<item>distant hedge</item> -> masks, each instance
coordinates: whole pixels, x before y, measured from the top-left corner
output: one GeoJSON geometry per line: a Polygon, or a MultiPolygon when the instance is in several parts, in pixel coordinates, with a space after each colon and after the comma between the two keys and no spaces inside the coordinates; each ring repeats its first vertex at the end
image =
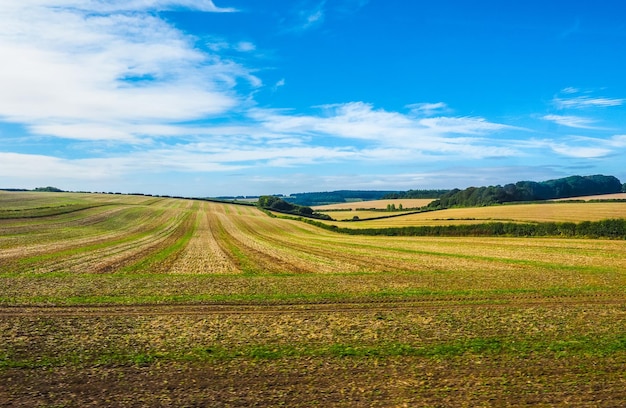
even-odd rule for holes
{"type": "Polygon", "coordinates": [[[422,236],[445,237],[495,237],[499,236],[516,237],[560,237],[626,239],[626,219],[609,219],[598,221],[586,221],[578,223],[562,222],[523,223],[503,222],[492,222],[479,224],[467,225],[419,226],[380,228],[376,229],[361,229],[343,228],[308,219],[300,219],[305,222],[329,230],[345,234],[354,235],[381,236],[422,236]]]}

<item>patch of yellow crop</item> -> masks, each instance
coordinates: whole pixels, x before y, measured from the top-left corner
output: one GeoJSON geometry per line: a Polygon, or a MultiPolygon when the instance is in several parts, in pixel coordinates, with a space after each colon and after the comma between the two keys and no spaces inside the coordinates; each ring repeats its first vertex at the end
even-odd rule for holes
{"type": "Polygon", "coordinates": [[[587,201],[594,200],[626,200],[626,193],[616,193],[614,194],[595,195],[591,196],[584,196],[568,198],[558,199],[552,201],[581,200],[587,201]]]}
{"type": "Polygon", "coordinates": [[[439,211],[427,212],[397,217],[359,222],[328,222],[334,225],[351,228],[379,228],[430,225],[447,225],[470,224],[501,221],[506,222],[570,222],[595,221],[612,218],[626,218],[626,202],[593,203],[556,203],[507,205],[480,207],[447,209],[439,211]]]}
{"type": "Polygon", "coordinates": [[[319,206],[311,207],[314,209],[321,212],[329,210],[347,210],[368,209],[386,209],[388,205],[393,205],[397,208],[399,208],[401,204],[404,209],[419,208],[427,205],[435,199],[391,199],[389,200],[380,200],[362,201],[345,203],[341,203],[319,206]]]}

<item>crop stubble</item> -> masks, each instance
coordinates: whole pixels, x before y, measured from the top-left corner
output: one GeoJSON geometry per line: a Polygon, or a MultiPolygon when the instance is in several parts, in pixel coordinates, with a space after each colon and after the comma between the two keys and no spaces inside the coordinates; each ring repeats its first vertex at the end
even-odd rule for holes
{"type": "MultiPolygon", "coordinates": [[[[68,201],[100,204],[79,211],[35,218],[10,217],[0,221],[0,364],[0,399],[10,406],[49,405],[78,406],[90,403],[112,406],[206,405],[223,406],[280,405],[307,406],[314,402],[327,406],[490,406],[524,404],[614,406],[625,398],[626,376],[621,368],[626,361],[624,290],[626,286],[626,249],[622,241],[566,239],[356,237],[340,235],[292,220],[272,219],[254,208],[183,200],[98,195],[64,198],[68,201]],[[123,386],[122,377],[134,379],[123,386]]],[[[45,206],[31,196],[18,212],[45,206]]],[[[45,194],[46,206],[55,206],[45,194]]]]}

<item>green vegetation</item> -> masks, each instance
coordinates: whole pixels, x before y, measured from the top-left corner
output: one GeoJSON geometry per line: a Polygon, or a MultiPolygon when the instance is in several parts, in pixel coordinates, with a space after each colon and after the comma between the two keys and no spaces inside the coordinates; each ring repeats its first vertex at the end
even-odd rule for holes
{"type": "Polygon", "coordinates": [[[338,190],[340,191],[324,192],[294,193],[287,197],[283,197],[285,200],[298,205],[307,206],[315,206],[338,203],[377,200],[396,192],[388,191],[371,191],[349,190],[338,190]]]}
{"type": "Polygon", "coordinates": [[[521,181],[514,184],[508,184],[504,186],[472,187],[463,190],[455,189],[441,196],[439,200],[433,202],[427,207],[435,209],[458,207],[482,206],[512,202],[533,201],[593,195],[617,193],[621,191],[622,185],[618,179],[612,176],[595,175],[586,177],[574,176],[541,182],[521,181]]]}
{"type": "Polygon", "coordinates": [[[257,205],[261,208],[266,210],[279,212],[289,214],[297,215],[309,218],[328,219],[332,219],[329,216],[314,212],[314,210],[306,206],[302,206],[290,203],[276,196],[260,196],[257,205]]]}
{"type": "Polygon", "coordinates": [[[63,190],[56,187],[48,186],[46,187],[38,187],[33,190],[33,191],[42,192],[63,192],[63,190]]]}
{"type": "Polygon", "coordinates": [[[384,199],[420,199],[439,198],[451,190],[445,189],[439,189],[423,190],[417,189],[419,190],[409,190],[405,192],[396,192],[387,194],[381,198],[384,199]]]}

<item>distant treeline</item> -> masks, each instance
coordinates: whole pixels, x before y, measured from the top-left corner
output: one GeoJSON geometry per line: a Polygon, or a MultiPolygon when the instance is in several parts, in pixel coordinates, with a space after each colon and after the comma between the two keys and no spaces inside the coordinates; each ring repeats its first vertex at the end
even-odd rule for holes
{"type": "Polygon", "coordinates": [[[422,236],[445,237],[494,237],[498,236],[517,237],[556,237],[626,239],[626,219],[610,219],[599,221],[586,221],[578,223],[562,222],[521,223],[505,222],[493,222],[469,225],[416,226],[402,227],[356,229],[339,227],[312,220],[301,219],[305,222],[328,230],[351,235],[382,236],[422,236]]]}
{"type": "Polygon", "coordinates": [[[441,197],[445,194],[451,191],[448,189],[433,189],[431,190],[409,190],[405,192],[396,192],[387,194],[381,198],[383,199],[436,199],[441,197]]]}
{"type": "Polygon", "coordinates": [[[32,190],[27,189],[13,188],[0,188],[1,191],[16,192],[28,192],[32,191],[39,192],[65,192],[65,191],[56,187],[48,186],[46,187],[38,187],[32,190]]]}
{"type": "Polygon", "coordinates": [[[624,189],[620,180],[613,176],[594,175],[592,176],[573,176],[541,182],[521,181],[514,184],[508,184],[504,186],[472,187],[463,190],[455,189],[448,192],[427,206],[432,209],[439,209],[457,207],[485,206],[510,202],[524,202],[592,195],[619,193],[624,189]]]}
{"type": "Polygon", "coordinates": [[[338,190],[340,191],[324,192],[319,192],[297,193],[292,194],[288,197],[283,197],[285,201],[302,206],[311,206],[331,204],[358,201],[378,200],[389,194],[398,193],[395,191],[373,191],[351,190],[338,190]]]}

